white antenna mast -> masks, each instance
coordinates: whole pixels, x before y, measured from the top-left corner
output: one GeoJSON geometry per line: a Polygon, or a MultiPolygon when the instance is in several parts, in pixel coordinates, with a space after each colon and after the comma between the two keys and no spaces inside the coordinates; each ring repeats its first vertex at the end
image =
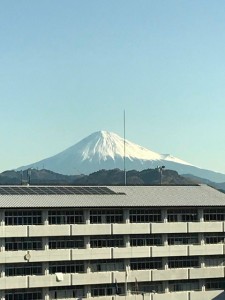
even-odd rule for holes
{"type": "Polygon", "coordinates": [[[125,109],[124,112],[124,183],[125,187],[127,183],[126,180],[127,182],[126,175],[126,140],[125,142],[126,135],[126,131],[125,131],[126,129],[125,124],[126,126],[125,121],[125,109]]]}

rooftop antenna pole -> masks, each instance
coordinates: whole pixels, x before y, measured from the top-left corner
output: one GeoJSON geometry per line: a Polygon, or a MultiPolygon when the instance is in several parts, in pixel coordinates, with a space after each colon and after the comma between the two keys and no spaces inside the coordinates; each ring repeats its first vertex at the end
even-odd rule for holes
{"type": "Polygon", "coordinates": [[[126,131],[125,131],[126,129],[125,124],[126,126],[125,121],[125,109],[124,112],[124,183],[125,187],[127,183],[126,180],[127,182],[126,175],[126,144],[125,140],[126,136],[126,131]]]}
{"type": "Polygon", "coordinates": [[[23,170],[21,170],[21,186],[23,183],[23,170]]]}
{"type": "Polygon", "coordinates": [[[32,184],[31,183],[31,169],[29,169],[28,172],[28,185],[32,184]]]}

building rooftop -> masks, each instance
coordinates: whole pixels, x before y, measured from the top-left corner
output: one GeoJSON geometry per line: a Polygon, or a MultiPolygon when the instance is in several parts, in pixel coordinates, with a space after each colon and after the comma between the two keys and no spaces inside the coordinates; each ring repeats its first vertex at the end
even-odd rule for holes
{"type": "Polygon", "coordinates": [[[222,193],[206,185],[191,185],[186,186],[123,186],[91,187],[59,186],[0,186],[0,208],[25,208],[70,207],[106,207],[174,207],[188,207],[221,206],[225,206],[225,194],[222,193]]]}

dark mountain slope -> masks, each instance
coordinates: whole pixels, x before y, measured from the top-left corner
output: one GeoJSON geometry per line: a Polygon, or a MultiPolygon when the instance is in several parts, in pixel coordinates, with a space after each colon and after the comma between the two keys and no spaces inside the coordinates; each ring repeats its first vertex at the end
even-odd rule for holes
{"type": "MultiPolygon", "coordinates": [[[[89,175],[82,175],[78,176],[74,175],[64,175],[53,172],[45,169],[39,170],[33,169],[29,169],[22,172],[20,171],[6,171],[0,174],[0,184],[3,185],[9,185],[7,184],[16,185],[24,184],[28,183],[32,185],[124,185],[124,172],[118,169],[106,170],[101,170],[93,173],[89,175]]],[[[127,185],[154,185],[160,184],[161,179],[159,171],[156,169],[148,169],[141,171],[131,170],[126,173],[127,185]]],[[[191,180],[190,180],[179,175],[176,171],[168,170],[163,170],[162,177],[162,184],[190,184],[191,180]]]]}

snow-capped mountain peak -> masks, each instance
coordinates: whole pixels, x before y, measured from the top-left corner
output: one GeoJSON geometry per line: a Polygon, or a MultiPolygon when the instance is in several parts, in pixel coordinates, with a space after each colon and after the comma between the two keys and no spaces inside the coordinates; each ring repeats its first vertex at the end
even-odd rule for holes
{"type": "Polygon", "coordinates": [[[105,131],[100,131],[92,134],[78,143],[77,146],[79,145],[79,149],[82,156],[82,160],[92,160],[94,156],[100,160],[106,160],[108,156],[115,160],[115,156],[118,155],[122,154],[123,149],[122,144],[121,138],[117,135],[116,134],[105,131]]]}
{"type": "MultiPolygon", "coordinates": [[[[114,133],[106,131],[100,131],[92,134],[78,143],[77,146],[79,145],[79,150],[82,156],[82,160],[92,160],[94,156],[100,160],[105,160],[109,157],[115,160],[116,157],[124,157],[124,139],[118,135],[114,133]]],[[[157,153],[130,142],[131,141],[125,140],[125,154],[126,158],[131,159],[138,159],[147,160],[152,159],[157,160],[161,159],[161,155],[157,153]]]]}
{"type": "Polygon", "coordinates": [[[132,160],[136,159],[145,160],[165,160],[172,161],[184,164],[191,165],[191,164],[172,156],[168,154],[165,155],[154,152],[138,145],[127,140],[125,140],[125,150],[124,147],[124,139],[118,135],[114,133],[106,131],[99,131],[90,135],[78,143],[77,146],[79,146],[79,151],[82,157],[82,160],[91,160],[95,157],[99,160],[105,160],[109,157],[114,160],[118,157],[124,158],[124,149],[125,151],[125,158],[132,160]]]}
{"type": "MultiPolygon", "coordinates": [[[[16,170],[23,170],[28,168],[47,169],[59,173],[67,175],[84,174],[89,174],[102,169],[113,169],[115,168],[124,169],[124,139],[118,135],[114,133],[106,131],[98,131],[88,136],[69,148],[53,156],[31,164],[19,168],[16,170]]],[[[125,143],[126,170],[130,170],[134,169],[138,171],[149,168],[155,168],[158,166],[164,166],[168,169],[175,170],[182,174],[192,174],[199,177],[206,178],[213,181],[222,182],[221,178],[225,178],[225,175],[196,167],[187,162],[168,154],[160,154],[126,140],[125,143]]]]}

